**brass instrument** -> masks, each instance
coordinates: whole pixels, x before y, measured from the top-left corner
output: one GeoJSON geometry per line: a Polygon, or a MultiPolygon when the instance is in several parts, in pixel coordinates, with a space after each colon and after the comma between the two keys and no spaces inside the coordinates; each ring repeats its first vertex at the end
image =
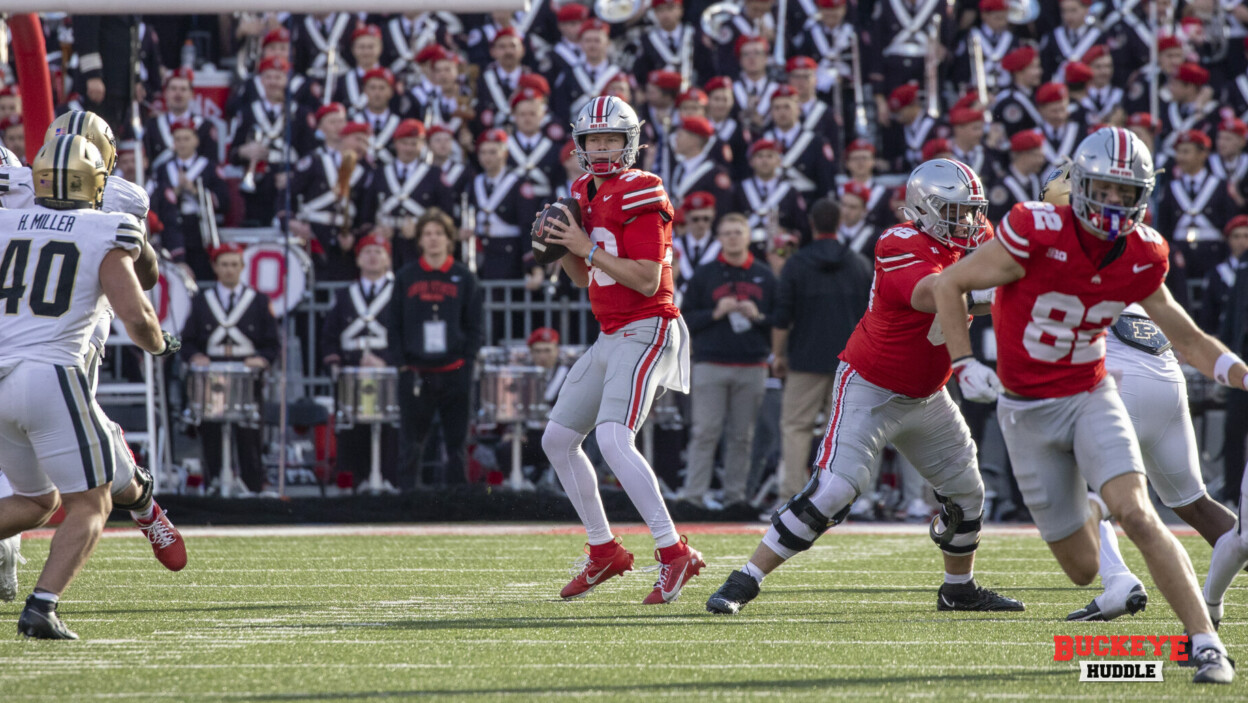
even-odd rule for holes
{"type": "Polygon", "coordinates": [[[736,3],[729,0],[714,3],[705,9],[700,18],[700,25],[703,33],[718,43],[723,44],[731,38],[731,30],[726,26],[733,18],[741,14],[741,7],[736,3]]]}
{"type": "Polygon", "coordinates": [[[1159,93],[1160,87],[1159,83],[1160,75],[1158,42],[1159,34],[1157,0],[1149,0],[1149,26],[1154,28],[1154,40],[1149,42],[1149,112],[1155,125],[1160,118],[1160,97],[1159,93]]]}
{"type": "Polygon", "coordinates": [[[463,227],[471,231],[469,237],[461,242],[461,261],[475,274],[477,269],[476,254],[476,245],[477,215],[475,207],[470,204],[468,192],[461,193],[460,208],[462,217],[463,227]]]}
{"type": "Polygon", "coordinates": [[[350,236],[352,232],[352,226],[351,179],[359,159],[357,153],[351,150],[345,150],[342,155],[341,163],[339,167],[335,189],[337,195],[335,208],[341,220],[338,233],[340,237],[350,236]]]}
{"type": "MultiPolygon", "coordinates": [[[[261,41],[262,37],[255,34],[249,34],[242,42],[238,49],[236,56],[236,74],[240,80],[245,80],[248,76],[251,68],[257,64],[261,51],[261,41]]],[[[234,17],[238,24],[261,21],[265,18],[264,13],[241,12],[235,13],[234,17]]]]}
{"type": "Polygon", "coordinates": [[[973,35],[970,40],[971,58],[972,62],[971,66],[978,101],[983,108],[987,108],[989,104],[984,58],[981,38],[977,35],[973,35]]]}
{"type": "Polygon", "coordinates": [[[863,138],[871,138],[871,129],[867,116],[865,92],[861,71],[861,62],[858,36],[855,31],[851,36],[852,84],[854,96],[854,123],[856,136],[863,138]]]}
{"type": "Polygon", "coordinates": [[[1041,8],[1039,0],[1008,0],[1007,5],[1008,20],[1011,25],[1025,25],[1034,22],[1039,16],[1041,12],[1041,8]]]}
{"type": "Polygon", "coordinates": [[[640,18],[651,8],[651,0],[595,0],[593,9],[595,16],[610,24],[624,24],[640,18]]]}
{"type": "MultiPolygon", "coordinates": [[[[256,181],[256,176],[259,159],[254,157],[249,160],[246,171],[239,185],[240,192],[250,194],[255,193],[257,188],[256,181]]],[[[262,136],[258,126],[254,131],[253,142],[262,142],[262,136]]]]}
{"type": "Polygon", "coordinates": [[[936,119],[940,117],[939,92],[939,54],[941,15],[933,14],[929,27],[926,51],[925,68],[927,103],[926,111],[929,117],[936,119]]]}
{"type": "Polygon", "coordinates": [[[686,26],[683,31],[679,59],[679,72],[681,76],[681,93],[687,91],[691,83],[692,75],[693,34],[690,27],[686,26]]]}
{"type": "Polygon", "coordinates": [[[326,74],[326,81],[323,93],[323,105],[328,105],[333,102],[333,95],[337,78],[338,68],[338,51],[336,43],[329,48],[328,52],[326,74]]]}
{"type": "Polygon", "coordinates": [[[202,177],[197,179],[195,184],[199,216],[199,225],[201,240],[206,250],[211,251],[221,245],[217,225],[215,208],[211,194],[204,187],[202,177]]]}

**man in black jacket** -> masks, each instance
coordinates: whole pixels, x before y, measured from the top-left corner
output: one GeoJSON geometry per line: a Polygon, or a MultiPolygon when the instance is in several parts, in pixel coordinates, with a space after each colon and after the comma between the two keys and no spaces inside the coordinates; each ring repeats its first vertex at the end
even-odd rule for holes
{"type": "Polygon", "coordinates": [[[814,241],[801,249],[786,263],[781,273],[772,325],[773,370],[776,376],[785,379],[781,421],[783,466],[777,495],[790,496],[798,494],[807,480],[812,439],[820,411],[826,409],[832,393],[838,355],[845,347],[850,335],[867,308],[873,270],[871,262],[837,239],[840,215],[839,206],[829,197],[812,204],[810,220],[814,241]]]}
{"type": "MultiPolygon", "coordinates": [[[[1220,499],[1238,504],[1245,467],[1245,440],[1248,436],[1248,392],[1231,389],[1227,393],[1225,433],[1224,470],[1225,484],[1220,499]]],[[[1248,354],[1248,275],[1237,274],[1225,301],[1219,337],[1234,354],[1248,354]]],[[[1248,266],[1248,253],[1238,260],[1241,267],[1248,266]]]]}
{"type": "Polygon", "coordinates": [[[419,483],[433,483],[433,473],[421,474],[420,465],[435,413],[440,416],[447,460],[441,484],[465,483],[466,451],[472,368],[482,341],[483,301],[476,277],[465,265],[449,257],[454,224],[446,214],[430,211],[417,222],[417,240],[422,252],[421,259],[408,264],[397,274],[388,325],[388,339],[400,371],[401,434],[399,488],[409,490],[419,483]]]}
{"type": "Polygon", "coordinates": [[[717,259],[696,269],[686,288],[681,310],[690,330],[692,349],[692,424],[686,478],[682,491],[684,500],[714,507],[707,499],[715,456],[722,435],[726,438],[721,506],[744,502],[756,418],[764,396],[771,345],[769,320],[775,298],[776,278],[767,265],[750,254],[750,228],[748,218],[738,213],[730,213],[721,220],[717,232],[722,251],[717,259]]]}

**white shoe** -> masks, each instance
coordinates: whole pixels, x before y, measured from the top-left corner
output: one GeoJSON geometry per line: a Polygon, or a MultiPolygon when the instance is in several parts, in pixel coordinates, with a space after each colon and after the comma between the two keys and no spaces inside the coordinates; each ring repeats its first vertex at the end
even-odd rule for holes
{"type": "Polygon", "coordinates": [[[18,586],[17,575],[17,568],[18,562],[25,564],[26,560],[20,555],[20,547],[21,535],[19,534],[0,541],[0,601],[10,602],[16,598],[18,586]]]}
{"type": "Polygon", "coordinates": [[[1111,584],[1087,606],[1068,615],[1066,619],[1070,621],[1109,621],[1128,614],[1133,616],[1146,608],[1148,597],[1142,584],[1136,577],[1118,578],[1111,584]]]}
{"type": "Polygon", "coordinates": [[[906,519],[926,521],[931,519],[934,511],[928,503],[921,498],[914,498],[906,505],[906,519]]]}

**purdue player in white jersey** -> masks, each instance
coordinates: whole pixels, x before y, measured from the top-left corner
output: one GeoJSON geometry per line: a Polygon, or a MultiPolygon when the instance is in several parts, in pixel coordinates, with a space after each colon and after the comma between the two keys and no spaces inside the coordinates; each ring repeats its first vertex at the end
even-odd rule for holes
{"type": "MultiPolygon", "coordinates": [[[[1188,408],[1186,381],[1169,341],[1137,303],[1125,308],[1106,336],[1106,370],[1113,375],[1139,441],[1146,475],[1161,501],[1212,545],[1235,524],[1234,514],[1207,494],[1201,473],[1195,434],[1188,408]]],[[[1148,599],[1141,582],[1123,563],[1114,527],[1108,518],[1100,521],[1100,574],[1104,591],[1088,605],[1069,614],[1067,620],[1106,621],[1144,609],[1148,599]]],[[[1040,198],[1055,205],[1069,205],[1069,162],[1049,173],[1040,198]]],[[[1210,609],[1215,624],[1221,617],[1221,596],[1210,609]]]]}

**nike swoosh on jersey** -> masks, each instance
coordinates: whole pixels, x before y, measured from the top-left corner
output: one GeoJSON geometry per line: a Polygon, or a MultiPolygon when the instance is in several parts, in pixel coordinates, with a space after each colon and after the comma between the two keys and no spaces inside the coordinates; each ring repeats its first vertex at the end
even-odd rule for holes
{"type": "Polygon", "coordinates": [[[586,580],[587,585],[593,585],[610,569],[610,565],[604,567],[596,574],[591,577],[587,573],[586,580]]]}
{"type": "Polygon", "coordinates": [[[1139,273],[1151,267],[1155,264],[1150,263],[1142,266],[1138,265],[1133,265],[1133,273],[1139,273]]]}
{"type": "Polygon", "coordinates": [[[609,195],[604,195],[603,200],[605,202],[609,200],[612,196],[614,194],[607,194],[609,195]]]}
{"type": "Polygon", "coordinates": [[[671,592],[665,589],[661,589],[661,594],[664,601],[669,602],[678,595],[684,581],[684,576],[689,566],[686,564],[676,581],[676,587],[671,592]]]}
{"type": "Polygon", "coordinates": [[[632,332],[624,332],[626,333],[622,333],[622,337],[628,337],[633,336],[636,334],[632,332]]]}

